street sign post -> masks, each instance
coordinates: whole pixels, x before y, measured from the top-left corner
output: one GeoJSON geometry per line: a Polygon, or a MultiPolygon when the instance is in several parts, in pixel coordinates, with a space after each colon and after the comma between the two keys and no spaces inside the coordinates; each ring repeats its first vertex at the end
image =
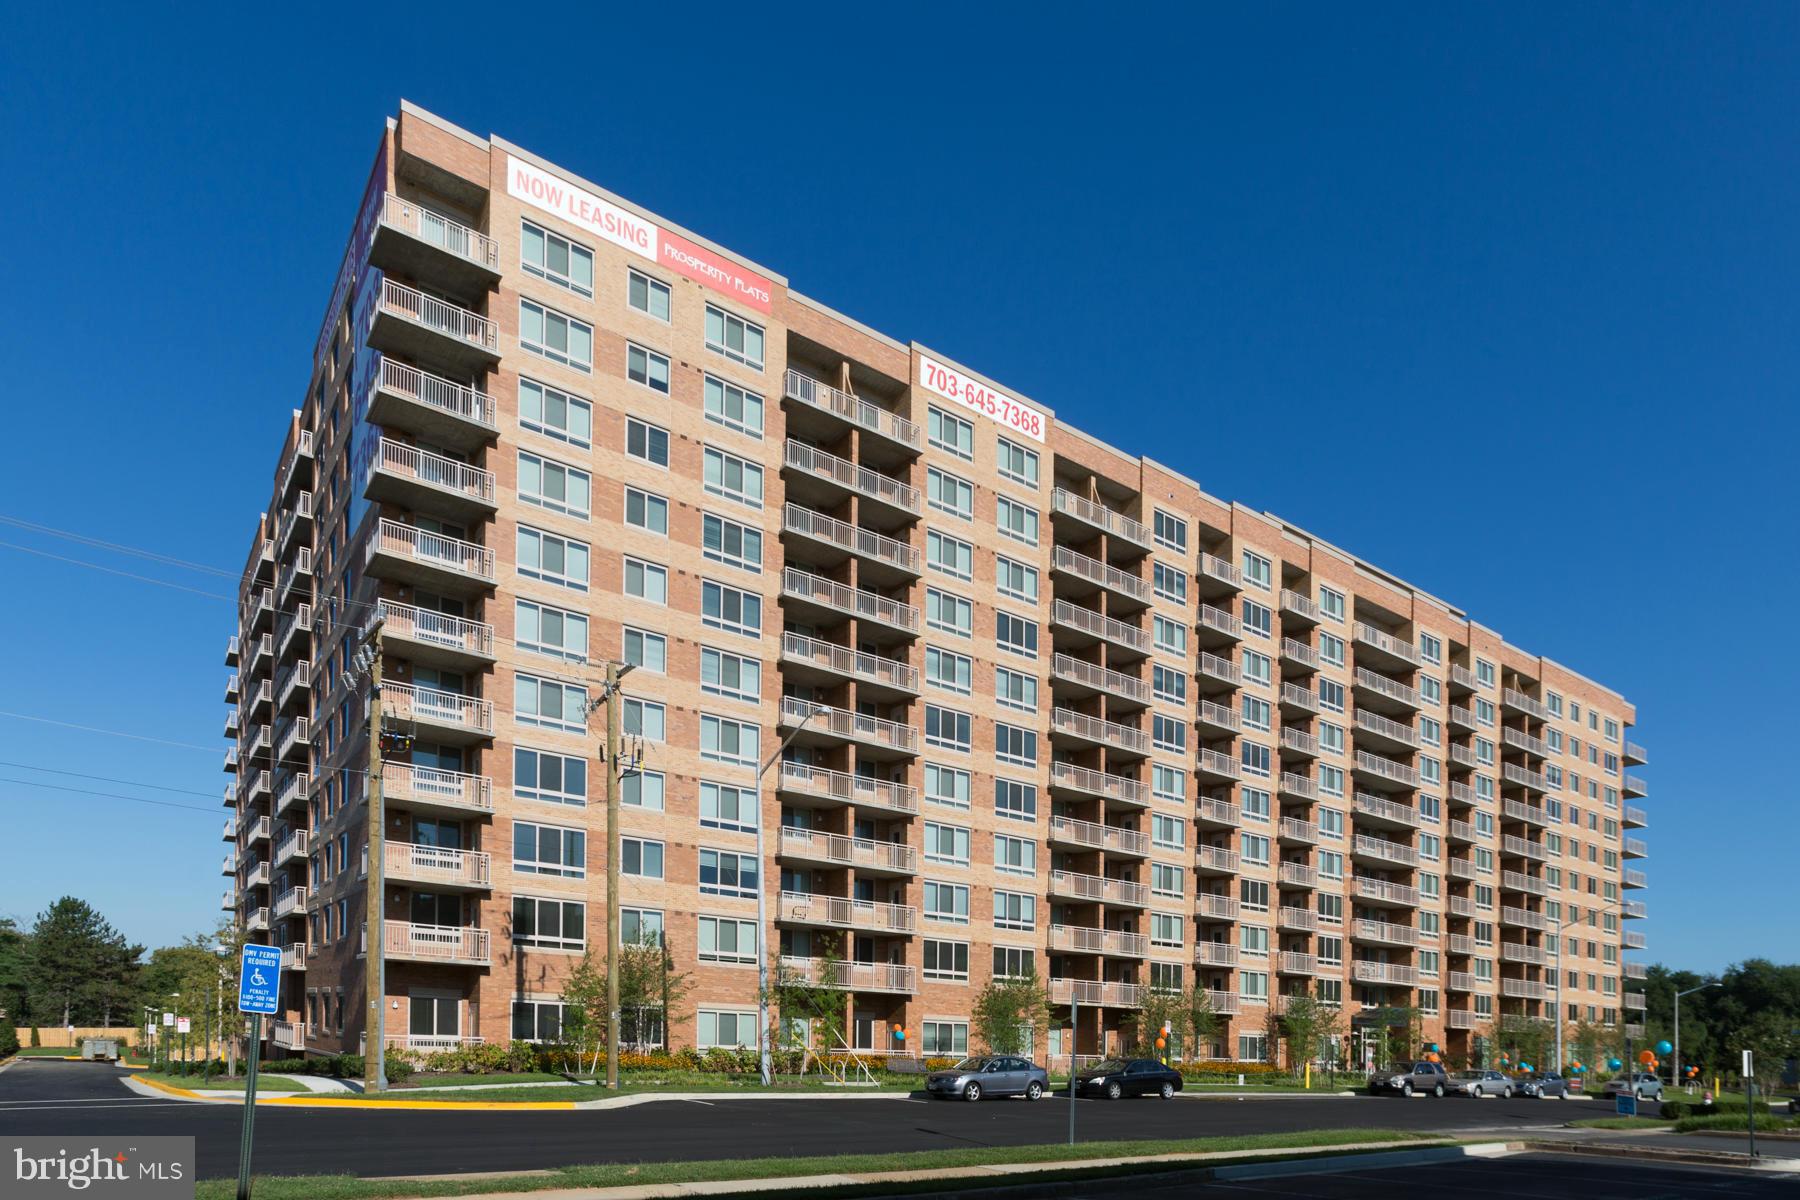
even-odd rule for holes
{"type": "Polygon", "coordinates": [[[251,1030],[243,1111],[237,1196],[238,1200],[249,1200],[257,1078],[263,1017],[278,1013],[281,952],[278,947],[245,944],[241,961],[238,1006],[240,1011],[251,1015],[251,1030]]]}
{"type": "Polygon", "coordinates": [[[1753,1052],[1746,1048],[1742,1053],[1742,1076],[1745,1085],[1747,1106],[1748,1134],[1748,1155],[1753,1160],[1758,1157],[1755,1138],[1756,1126],[1755,1093],[1756,1093],[1753,1052]]]}

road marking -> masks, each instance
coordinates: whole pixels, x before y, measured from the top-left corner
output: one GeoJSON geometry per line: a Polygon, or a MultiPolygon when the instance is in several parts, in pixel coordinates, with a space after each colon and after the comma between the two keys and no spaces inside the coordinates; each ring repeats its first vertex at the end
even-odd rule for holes
{"type": "MultiPolygon", "coordinates": [[[[187,1106],[189,1102],[179,1101],[165,1101],[144,1099],[137,1101],[102,1102],[97,1106],[102,1108],[121,1107],[162,1107],[187,1106]]],[[[25,1103],[4,1106],[0,1111],[15,1112],[42,1111],[68,1113],[74,1110],[64,1107],[57,1107],[52,1103],[31,1104],[25,1103]]],[[[90,1108],[82,1111],[92,1111],[90,1108]]]]}
{"type": "Polygon", "coordinates": [[[113,1097],[63,1099],[51,1098],[39,1098],[4,1101],[0,1101],[0,1107],[8,1107],[21,1104],[40,1105],[59,1105],[109,1103],[133,1099],[132,1097],[113,1097]]]}
{"type": "Polygon", "coordinates": [[[716,1106],[713,1102],[690,1098],[683,1098],[685,1102],[710,1107],[716,1106]]]}

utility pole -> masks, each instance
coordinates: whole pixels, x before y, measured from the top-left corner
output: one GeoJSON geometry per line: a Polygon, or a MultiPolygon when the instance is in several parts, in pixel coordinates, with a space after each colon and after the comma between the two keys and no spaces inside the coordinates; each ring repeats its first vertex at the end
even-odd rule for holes
{"type": "Polygon", "coordinates": [[[619,1088],[620,957],[621,914],[620,909],[620,877],[622,862],[620,819],[621,794],[619,753],[621,729],[620,663],[609,660],[606,666],[605,698],[606,702],[606,747],[605,751],[607,822],[607,938],[608,948],[607,1001],[608,1007],[607,1088],[615,1091],[619,1088]]]}
{"type": "Polygon", "coordinates": [[[1722,986],[1719,982],[1714,981],[1675,993],[1673,1005],[1673,1019],[1674,1023],[1673,1046],[1674,1044],[1671,1082],[1672,1087],[1681,1087],[1680,1018],[1681,997],[1714,987],[1722,986]]]}
{"type": "Polygon", "coordinates": [[[368,1010],[365,1021],[364,1090],[369,1093],[385,1091],[385,1007],[384,852],[385,818],[382,788],[382,694],[383,642],[380,609],[364,649],[369,652],[367,820],[368,824],[368,864],[366,890],[366,913],[365,990],[368,997],[368,1010]]]}

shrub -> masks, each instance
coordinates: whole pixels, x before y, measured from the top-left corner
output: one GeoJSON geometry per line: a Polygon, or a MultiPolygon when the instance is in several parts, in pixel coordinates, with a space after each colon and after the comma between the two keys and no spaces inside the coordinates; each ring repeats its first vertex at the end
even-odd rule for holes
{"type": "MultiPolygon", "coordinates": [[[[1684,1096],[1662,1100],[1661,1115],[1664,1119],[1677,1120],[1708,1117],[1724,1113],[1735,1113],[1741,1122],[1745,1116],[1746,1102],[1742,1096],[1725,1094],[1708,1103],[1698,1097],[1688,1097],[1684,1096]]],[[[1758,1099],[1755,1110],[1758,1114],[1767,1114],[1770,1110],[1767,1101],[1758,1099]]]]}
{"type": "Polygon", "coordinates": [[[41,1036],[38,1027],[34,1024],[30,1030],[29,1045],[34,1048],[41,1047],[41,1036]]]}
{"type": "MultiPolygon", "coordinates": [[[[1746,1131],[1748,1127],[1748,1117],[1740,1105],[1736,1113],[1720,1113],[1708,1116],[1692,1116],[1676,1121],[1674,1131],[1681,1133],[1709,1130],[1740,1132],[1746,1131]]],[[[1782,1132],[1794,1129],[1793,1123],[1775,1116],[1759,1114],[1755,1119],[1757,1131],[1782,1132]]]]}
{"type": "Polygon", "coordinates": [[[296,1059],[274,1059],[263,1061],[259,1066],[260,1071],[271,1073],[296,1074],[313,1074],[312,1064],[316,1061],[303,1058],[296,1059]]]}
{"type": "Polygon", "coordinates": [[[17,1053],[20,1047],[16,1029],[10,1022],[0,1023],[0,1060],[9,1057],[17,1053]]]}

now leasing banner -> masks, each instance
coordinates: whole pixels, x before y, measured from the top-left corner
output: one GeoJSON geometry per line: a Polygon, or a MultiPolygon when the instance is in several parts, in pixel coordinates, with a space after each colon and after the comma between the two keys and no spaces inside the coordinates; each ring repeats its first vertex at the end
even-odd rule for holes
{"type": "Polygon", "coordinates": [[[585,230],[596,237],[637,254],[759,312],[768,313],[772,305],[772,282],[693,242],[663,229],[645,218],[629,212],[534,165],[508,155],[507,188],[510,196],[585,230]]]}

